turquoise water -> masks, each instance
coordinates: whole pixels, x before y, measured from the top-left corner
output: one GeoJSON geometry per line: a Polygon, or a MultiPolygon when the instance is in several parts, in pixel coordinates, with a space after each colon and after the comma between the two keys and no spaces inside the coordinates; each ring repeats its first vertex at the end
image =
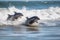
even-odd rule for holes
{"type": "Polygon", "coordinates": [[[60,7],[60,1],[43,1],[45,2],[39,1],[31,1],[27,2],[23,1],[9,1],[5,2],[3,1],[1,2],[0,3],[0,7],[1,7],[5,8],[3,7],[8,8],[10,6],[15,6],[15,7],[20,9],[24,6],[28,9],[45,9],[51,7],[60,7]]]}

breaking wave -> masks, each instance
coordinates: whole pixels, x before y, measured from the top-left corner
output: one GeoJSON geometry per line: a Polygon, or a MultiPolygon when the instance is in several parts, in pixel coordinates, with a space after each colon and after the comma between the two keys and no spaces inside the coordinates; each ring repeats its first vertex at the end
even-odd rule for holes
{"type": "Polygon", "coordinates": [[[41,19],[40,21],[39,19],[39,24],[42,19],[43,20],[59,20],[60,18],[60,7],[51,7],[47,9],[36,9],[38,10],[35,9],[31,10],[27,10],[25,6],[21,9],[14,8],[16,7],[14,6],[6,8],[0,8],[0,25],[4,25],[2,24],[7,25],[13,25],[11,24],[15,25],[20,24],[25,22],[26,18],[27,17],[31,17],[36,15],[37,16],[41,19]],[[19,20],[13,21],[8,21],[6,20],[8,16],[9,13],[10,15],[14,14],[14,11],[22,13],[24,16],[23,17],[18,19],[19,20]]]}

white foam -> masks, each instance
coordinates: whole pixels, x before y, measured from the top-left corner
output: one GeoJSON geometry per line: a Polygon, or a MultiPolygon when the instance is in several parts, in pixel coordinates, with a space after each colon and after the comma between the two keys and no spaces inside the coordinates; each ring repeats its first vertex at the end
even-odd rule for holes
{"type": "Polygon", "coordinates": [[[14,6],[12,7],[8,7],[8,9],[2,8],[0,8],[0,24],[7,24],[5,25],[11,24],[15,25],[18,24],[22,24],[20,23],[25,22],[26,18],[24,17],[28,17],[27,16],[29,17],[37,15],[35,16],[37,16],[42,20],[53,20],[60,19],[60,8],[58,7],[51,7],[47,9],[35,10],[27,10],[26,7],[24,7],[21,9],[14,8],[16,7],[14,6]],[[12,21],[8,21],[6,20],[8,16],[9,13],[10,15],[14,14],[14,11],[19,12],[21,12],[24,16],[20,19],[17,20],[13,22],[12,21]]]}

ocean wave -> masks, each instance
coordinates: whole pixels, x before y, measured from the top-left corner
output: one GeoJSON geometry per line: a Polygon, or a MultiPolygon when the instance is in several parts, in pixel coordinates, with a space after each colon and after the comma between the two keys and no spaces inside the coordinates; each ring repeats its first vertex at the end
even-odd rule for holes
{"type": "MultiPolygon", "coordinates": [[[[0,8],[0,25],[4,24],[5,25],[13,25],[11,24],[15,25],[20,24],[25,22],[27,16],[28,17],[37,16],[42,20],[59,20],[60,18],[60,7],[51,7],[47,9],[41,9],[35,10],[37,9],[33,10],[35,9],[29,10],[27,10],[25,6],[21,9],[14,8],[16,7],[14,6],[12,7],[4,8],[0,8]],[[14,14],[14,11],[22,13],[24,16],[23,17],[18,19],[18,20],[11,22],[13,21],[8,21],[6,20],[8,16],[9,13],[10,15],[14,14]]],[[[40,20],[39,19],[39,21],[40,21],[40,20]]]]}

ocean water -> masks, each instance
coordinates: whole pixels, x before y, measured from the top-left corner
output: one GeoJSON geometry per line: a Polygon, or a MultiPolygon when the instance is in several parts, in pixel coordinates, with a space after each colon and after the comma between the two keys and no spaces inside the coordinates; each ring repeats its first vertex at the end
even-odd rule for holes
{"type": "Polygon", "coordinates": [[[0,1],[0,40],[60,40],[60,1],[27,1],[29,2],[25,1],[10,1],[4,2],[6,1],[0,1]],[[31,27],[23,25],[25,23],[26,19],[26,17],[32,17],[33,16],[37,16],[41,19],[38,21],[38,23],[36,27],[31,27]],[[8,14],[13,15],[14,13],[14,11],[22,13],[24,16],[23,17],[18,19],[15,21],[9,21],[11,20],[8,21],[6,20],[8,16],[8,14]]]}
{"type": "Polygon", "coordinates": [[[28,9],[45,9],[51,7],[60,7],[60,1],[27,1],[29,2],[25,1],[10,1],[4,2],[6,1],[1,1],[0,3],[0,7],[4,8],[8,8],[10,6],[15,6],[17,8],[22,9],[23,5],[24,6],[28,9]]]}

